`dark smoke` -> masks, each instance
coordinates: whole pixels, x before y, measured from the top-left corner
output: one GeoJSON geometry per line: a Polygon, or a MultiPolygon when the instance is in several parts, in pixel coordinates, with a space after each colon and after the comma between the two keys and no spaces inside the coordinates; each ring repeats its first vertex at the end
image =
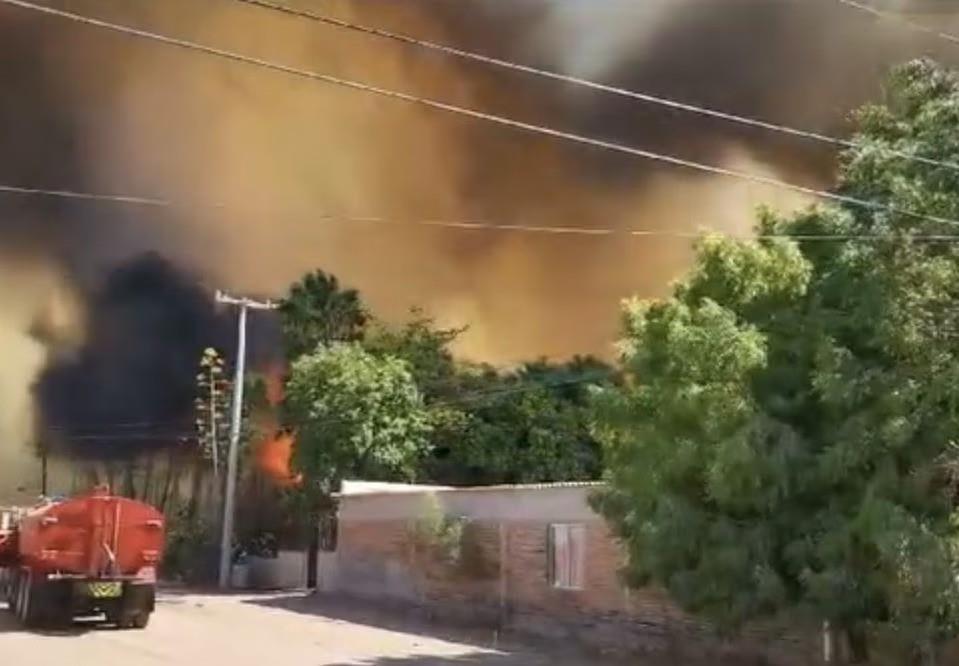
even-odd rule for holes
{"type": "Polygon", "coordinates": [[[88,342],[75,357],[55,365],[43,377],[36,388],[51,443],[65,445],[78,453],[95,449],[98,454],[127,447],[132,442],[167,446],[191,431],[190,408],[195,391],[194,378],[202,349],[228,341],[226,322],[216,316],[208,295],[161,257],[151,254],[115,268],[99,291],[91,296],[87,304],[94,316],[88,326],[88,342]],[[124,433],[130,433],[130,441],[123,441],[124,433]]]}
{"type": "MultiPolygon", "coordinates": [[[[749,225],[750,205],[768,193],[645,163],[316,87],[3,7],[0,11],[0,183],[75,190],[121,191],[186,200],[229,201],[242,210],[221,215],[0,195],[0,278],[38,265],[51,274],[48,298],[62,289],[83,305],[85,340],[79,348],[62,341],[43,302],[7,327],[39,336],[52,355],[36,386],[40,417],[50,435],[77,450],[116,453],[125,442],[82,439],[87,433],[117,433],[118,423],[150,423],[160,430],[189,428],[195,365],[203,346],[232,350],[231,320],[215,311],[200,281],[277,293],[298,274],[321,265],[361,288],[376,310],[394,316],[419,303],[474,325],[464,352],[498,362],[532,355],[607,351],[615,333],[617,300],[630,293],[657,294],[681,271],[689,252],[683,247],[483,234],[326,230],[314,222],[316,210],[415,217],[478,218],[546,225],[693,229],[705,225],[749,225]],[[298,214],[282,218],[259,209],[275,201],[294,202],[298,214]]],[[[484,0],[326,2],[320,9],[496,55],[704,105],[829,133],[849,134],[848,111],[880,93],[880,80],[890,65],[918,54],[950,57],[936,46],[830,1],[792,0],[525,0],[521,3],[484,0]]],[[[719,165],[738,159],[798,182],[825,187],[831,179],[836,154],[831,149],[557,84],[399,49],[225,2],[85,0],[67,3],[70,9],[155,29],[595,136],[719,165]]],[[[38,368],[29,366],[24,386],[38,368]]]]}
{"type": "MultiPolygon", "coordinates": [[[[216,308],[208,292],[200,288],[195,277],[187,275],[157,254],[147,253],[118,266],[107,277],[100,289],[88,296],[88,306],[94,315],[88,326],[88,343],[73,357],[56,364],[44,374],[37,387],[48,443],[82,455],[124,454],[133,449],[168,446],[181,440],[192,439],[193,420],[191,410],[196,391],[195,379],[198,361],[205,347],[214,346],[229,358],[235,357],[236,313],[216,308]]],[[[273,319],[258,317],[252,319],[249,330],[254,343],[248,353],[254,367],[270,359],[279,347],[273,319]]]]}

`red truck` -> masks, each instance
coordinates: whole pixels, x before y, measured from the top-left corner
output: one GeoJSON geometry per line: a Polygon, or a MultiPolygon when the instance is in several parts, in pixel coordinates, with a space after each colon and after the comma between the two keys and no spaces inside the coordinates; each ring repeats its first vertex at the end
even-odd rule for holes
{"type": "Polygon", "coordinates": [[[159,511],[144,503],[113,495],[105,488],[98,488],[89,493],[61,501],[49,502],[28,510],[0,512],[0,567],[4,567],[0,583],[0,598],[5,595],[11,609],[26,626],[54,626],[70,624],[75,618],[103,615],[109,623],[125,628],[146,628],[155,605],[156,575],[164,544],[164,517],[159,511]]]}

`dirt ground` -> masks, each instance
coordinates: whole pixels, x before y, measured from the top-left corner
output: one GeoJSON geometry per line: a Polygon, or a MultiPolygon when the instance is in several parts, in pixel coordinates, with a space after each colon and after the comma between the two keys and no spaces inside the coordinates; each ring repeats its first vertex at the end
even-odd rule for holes
{"type": "Polygon", "coordinates": [[[72,631],[56,633],[28,632],[20,628],[7,610],[0,605],[0,663],[21,666],[48,666],[55,663],[76,666],[143,666],[221,664],[233,666],[450,666],[602,666],[606,663],[596,658],[542,647],[507,645],[491,632],[443,632],[417,622],[397,620],[393,615],[343,603],[323,602],[300,595],[234,596],[168,592],[162,594],[149,627],[142,631],[127,631],[77,624],[72,631]]]}

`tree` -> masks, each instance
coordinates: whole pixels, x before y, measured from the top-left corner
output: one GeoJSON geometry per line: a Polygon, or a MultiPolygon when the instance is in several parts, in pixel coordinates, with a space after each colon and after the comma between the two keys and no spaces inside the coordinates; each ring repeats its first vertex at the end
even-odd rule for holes
{"type": "Polygon", "coordinates": [[[609,380],[613,369],[594,359],[580,357],[562,365],[541,361],[526,364],[515,372],[498,372],[490,367],[455,360],[450,347],[465,329],[438,329],[432,320],[414,309],[412,320],[397,328],[381,324],[369,330],[363,346],[374,354],[395,356],[406,360],[428,407],[432,428],[429,445],[421,462],[420,476],[433,483],[464,485],[582,480],[598,478],[601,472],[600,447],[588,429],[587,397],[589,385],[609,380]]]}
{"type": "Polygon", "coordinates": [[[457,386],[458,366],[450,347],[466,329],[462,328],[441,329],[436,326],[435,321],[414,307],[409,321],[400,326],[392,326],[379,322],[368,330],[363,342],[364,348],[378,356],[393,356],[406,361],[417,385],[426,398],[448,397],[454,393],[457,386]]]}
{"type": "Polygon", "coordinates": [[[796,243],[767,238],[745,243],[711,237],[700,245],[692,274],[662,303],[631,302],[626,308],[623,356],[629,380],[624,388],[604,391],[596,401],[596,431],[604,445],[610,484],[596,502],[627,546],[631,582],[662,584],[686,608],[733,629],[754,618],[799,611],[844,631],[855,662],[867,659],[869,630],[891,629],[914,645],[916,658],[932,664],[937,643],[956,630],[959,607],[953,486],[947,469],[959,437],[959,351],[954,324],[959,313],[959,252],[955,243],[927,242],[918,237],[955,233],[950,225],[896,210],[937,217],[959,218],[959,169],[904,160],[891,151],[959,164],[959,89],[953,76],[924,61],[898,69],[890,81],[885,104],[862,110],[856,148],[844,155],[839,192],[888,206],[884,209],[848,205],[813,208],[785,220],[763,212],[758,235],[794,235],[796,243]],[[821,242],[812,239],[826,235],[852,240],[821,242]]]}
{"type": "Polygon", "coordinates": [[[377,357],[366,351],[357,343],[334,343],[302,356],[294,363],[287,387],[286,408],[288,422],[295,424],[297,437],[293,463],[299,473],[303,474],[306,493],[318,501],[330,496],[342,479],[350,477],[379,480],[414,480],[417,462],[427,444],[430,427],[428,415],[406,362],[394,357],[377,357]]]}
{"type": "Polygon", "coordinates": [[[197,435],[203,458],[209,461],[215,477],[225,468],[225,459],[229,440],[230,414],[232,399],[232,384],[225,376],[225,365],[222,356],[214,348],[207,348],[203,353],[197,378],[198,395],[195,401],[197,435]]]}
{"type": "Polygon", "coordinates": [[[318,270],[305,276],[300,281],[292,286],[288,295],[281,303],[279,309],[288,356],[292,359],[313,351],[318,345],[359,340],[370,318],[356,290],[342,289],[336,276],[318,270]]]}
{"type": "Polygon", "coordinates": [[[513,373],[478,372],[473,378],[474,386],[460,393],[455,407],[462,416],[458,423],[458,436],[437,443],[429,466],[431,478],[437,482],[470,485],[595,480],[602,474],[601,448],[589,428],[590,414],[587,398],[589,387],[611,382],[612,370],[597,361],[577,359],[567,364],[531,363],[513,373]]]}

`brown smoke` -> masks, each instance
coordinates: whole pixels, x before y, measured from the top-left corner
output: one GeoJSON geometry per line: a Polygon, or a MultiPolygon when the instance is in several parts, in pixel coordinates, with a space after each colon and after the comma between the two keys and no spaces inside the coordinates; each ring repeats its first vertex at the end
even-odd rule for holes
{"type": "MultiPolygon", "coordinates": [[[[2,135],[3,179],[18,184],[166,196],[186,205],[169,211],[81,204],[30,206],[31,226],[6,201],[0,209],[0,249],[39,261],[16,275],[32,285],[50,285],[49,275],[66,276],[82,294],[94,288],[118,261],[154,249],[211,285],[277,295],[302,272],[321,266],[362,291],[376,313],[397,319],[412,305],[423,306],[445,323],[470,324],[461,353],[500,363],[532,356],[608,352],[615,332],[617,300],[630,293],[657,294],[688,265],[689,243],[668,238],[547,236],[326,221],[324,214],[610,228],[747,230],[756,204],[767,201],[791,208],[799,199],[765,187],[684,172],[295,78],[4,7],[0,12],[1,61],[18,84],[0,106],[9,134],[2,135]]],[[[683,100],[825,131],[844,133],[849,109],[878,93],[878,81],[890,64],[930,49],[909,35],[836,4],[783,0],[653,0],[642,2],[562,0],[499,3],[486,0],[318,2],[289,3],[683,100]]],[[[822,187],[830,183],[834,153],[807,144],[523,76],[498,72],[230,2],[75,0],[58,6],[278,61],[703,161],[822,187]]],[[[45,360],[44,347],[27,338],[35,312],[2,322],[30,348],[19,371],[8,367],[3,384],[17,388],[19,420],[29,413],[26,388],[45,360]]]]}

